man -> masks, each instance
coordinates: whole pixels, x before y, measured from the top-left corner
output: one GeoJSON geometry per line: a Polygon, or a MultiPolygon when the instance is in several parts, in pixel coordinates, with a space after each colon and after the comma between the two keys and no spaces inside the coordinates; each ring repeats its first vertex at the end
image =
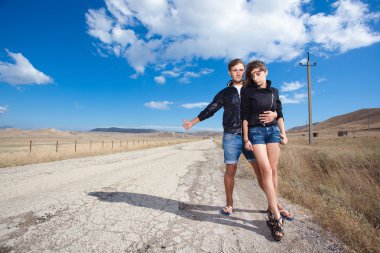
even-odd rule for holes
{"type": "MultiPolygon", "coordinates": [[[[223,119],[223,127],[224,131],[223,136],[224,163],[226,164],[226,170],[224,176],[224,181],[226,197],[226,206],[219,211],[225,215],[229,215],[234,211],[233,206],[233,199],[234,179],[237,169],[237,164],[242,151],[246,158],[251,164],[255,171],[258,177],[258,181],[261,187],[260,171],[252,152],[245,150],[243,146],[240,112],[240,91],[243,85],[243,78],[245,69],[243,61],[240,59],[233,59],[228,65],[229,74],[232,78],[227,87],[222,90],[216,95],[211,103],[191,121],[185,120],[183,126],[185,130],[189,130],[191,127],[199,122],[211,117],[222,107],[224,108],[223,119]]],[[[271,122],[278,115],[274,112],[270,111],[266,111],[260,115],[261,122],[266,123],[271,122]]]]}

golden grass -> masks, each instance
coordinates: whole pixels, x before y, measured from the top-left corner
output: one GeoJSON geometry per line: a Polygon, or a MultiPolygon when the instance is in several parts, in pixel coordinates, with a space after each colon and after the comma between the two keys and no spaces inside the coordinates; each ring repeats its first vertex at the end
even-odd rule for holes
{"type": "MultiPolygon", "coordinates": [[[[327,230],[331,232],[352,249],[358,252],[380,252],[380,132],[361,131],[344,137],[337,137],[335,132],[325,132],[314,140],[312,146],[308,142],[308,134],[302,133],[288,134],[289,143],[281,148],[281,156],[279,164],[279,194],[283,197],[310,210],[316,220],[327,230]]],[[[242,164],[247,171],[252,171],[251,166],[245,159],[241,158],[242,164]]],[[[216,144],[221,145],[221,140],[215,140],[216,144]]]]}
{"type": "Polygon", "coordinates": [[[9,167],[37,163],[54,161],[80,157],[95,156],[114,153],[176,144],[191,141],[195,141],[200,139],[199,137],[179,134],[175,133],[159,134],[161,133],[144,134],[101,133],[73,132],[54,132],[26,131],[18,132],[16,136],[13,132],[3,132],[0,132],[0,167],[9,167]],[[32,141],[32,146],[30,152],[30,141],[32,141]],[[57,140],[58,142],[58,151],[57,148],[57,140]]]}
{"type": "Polygon", "coordinates": [[[372,132],[370,136],[350,137],[334,137],[316,138],[314,145],[309,145],[306,138],[301,136],[289,136],[289,144],[282,147],[281,157],[279,167],[280,180],[279,185],[279,191],[281,195],[295,203],[305,206],[313,212],[315,218],[328,230],[334,233],[344,242],[358,252],[380,252],[380,239],[379,235],[380,221],[380,135],[372,132]]]}

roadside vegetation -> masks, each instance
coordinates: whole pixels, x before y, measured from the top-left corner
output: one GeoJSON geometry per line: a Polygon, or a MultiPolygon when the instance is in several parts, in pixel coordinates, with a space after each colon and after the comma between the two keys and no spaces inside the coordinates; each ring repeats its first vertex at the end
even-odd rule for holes
{"type": "Polygon", "coordinates": [[[379,134],[369,133],[369,135],[356,137],[349,136],[343,137],[317,138],[314,144],[309,145],[306,137],[289,135],[289,144],[281,147],[282,151],[279,166],[280,179],[279,186],[279,192],[281,196],[286,198],[309,209],[313,214],[316,220],[326,229],[332,232],[345,243],[357,252],[380,252],[380,139],[379,134]]]}
{"type": "Polygon", "coordinates": [[[200,140],[202,138],[198,136],[187,136],[147,134],[131,134],[109,133],[105,134],[91,133],[65,133],[60,135],[48,134],[34,134],[21,136],[0,134],[0,168],[17,166],[38,163],[55,161],[74,158],[103,155],[128,151],[146,149],[150,148],[177,144],[185,142],[200,140]]]}

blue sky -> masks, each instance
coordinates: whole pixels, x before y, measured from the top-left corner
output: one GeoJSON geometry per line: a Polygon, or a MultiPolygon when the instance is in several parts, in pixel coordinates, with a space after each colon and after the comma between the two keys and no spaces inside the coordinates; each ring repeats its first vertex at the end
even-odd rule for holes
{"type": "MultiPolygon", "coordinates": [[[[88,130],[98,127],[131,127],[181,130],[182,120],[194,118],[229,81],[227,62],[234,58],[241,58],[246,62],[255,59],[266,60],[269,70],[269,78],[280,91],[284,112],[286,129],[307,123],[307,87],[306,68],[298,65],[306,59],[306,52],[310,51],[312,63],[317,62],[311,73],[313,100],[313,122],[323,121],[331,117],[364,108],[380,107],[380,61],[380,1],[359,0],[319,1],[299,0],[190,0],[69,0],[61,1],[39,0],[0,0],[0,126],[10,126],[23,129],[54,128],[62,130],[88,130]]],[[[222,109],[211,118],[194,126],[194,130],[221,130],[222,109]]]]}

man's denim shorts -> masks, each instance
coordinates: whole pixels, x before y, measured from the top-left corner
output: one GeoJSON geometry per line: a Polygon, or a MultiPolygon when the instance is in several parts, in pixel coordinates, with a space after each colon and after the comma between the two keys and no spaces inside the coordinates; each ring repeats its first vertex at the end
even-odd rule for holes
{"type": "Polygon", "coordinates": [[[281,139],[280,138],[280,131],[278,125],[272,125],[274,126],[270,126],[264,127],[266,126],[260,127],[251,127],[249,130],[249,138],[252,145],[259,144],[276,143],[280,143],[281,139]]]}
{"type": "Polygon", "coordinates": [[[242,152],[248,161],[249,162],[251,163],[256,161],[253,152],[245,149],[243,143],[242,136],[240,135],[233,134],[227,133],[223,133],[223,138],[224,161],[225,164],[237,164],[240,156],[242,152]]]}

